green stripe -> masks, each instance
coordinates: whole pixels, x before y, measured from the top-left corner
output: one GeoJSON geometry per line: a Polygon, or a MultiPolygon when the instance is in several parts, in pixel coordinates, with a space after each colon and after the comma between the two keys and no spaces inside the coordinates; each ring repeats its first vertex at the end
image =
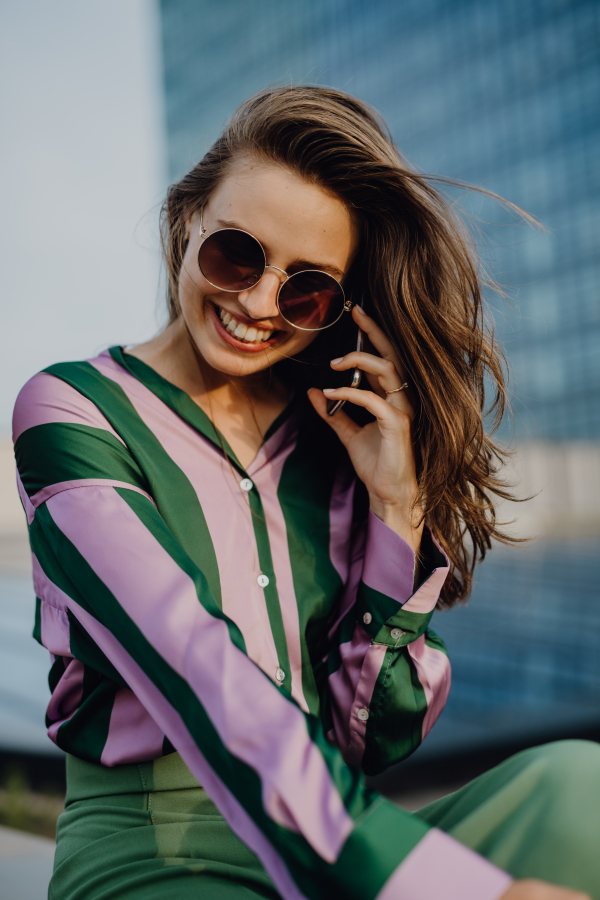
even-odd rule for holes
{"type": "Polygon", "coordinates": [[[42,644],[41,627],[41,599],[38,597],[36,597],[35,604],[35,613],[34,626],[32,634],[33,638],[39,643],[42,644]]]}
{"type": "Polygon", "coordinates": [[[210,614],[226,622],[232,642],[245,653],[246,649],[243,637],[237,625],[223,613],[221,606],[216,603],[207,579],[202,571],[198,568],[179,544],[173,537],[158,514],[153,504],[142,495],[123,488],[116,488],[115,492],[125,501],[139,519],[141,524],[149,531],[157,542],[169,555],[173,561],[194,583],[199,601],[210,614]]]}
{"type": "MultiPolygon", "coordinates": [[[[123,351],[121,347],[116,346],[109,349],[111,357],[141,382],[162,401],[205,437],[226,454],[242,474],[247,474],[226,439],[199,405],[192,400],[188,394],[167,380],[140,359],[123,351]]],[[[263,444],[271,438],[296,409],[297,402],[294,397],[269,427],[263,438],[263,444]]]]}
{"type": "Polygon", "coordinates": [[[69,644],[73,657],[85,664],[85,666],[97,671],[106,678],[123,687],[128,687],[126,682],[108,658],[91,638],[75,617],[68,610],[67,615],[69,623],[69,644]]]}
{"type": "Polygon", "coordinates": [[[397,650],[387,649],[378,677],[370,705],[370,715],[367,723],[364,755],[360,766],[366,775],[375,775],[408,756],[418,748],[422,740],[422,727],[427,708],[426,696],[418,677],[416,668],[406,648],[397,650]]]}
{"type": "Polygon", "coordinates": [[[46,507],[41,507],[32,527],[36,531],[43,528],[48,541],[36,540],[43,570],[61,589],[110,629],[124,647],[182,717],[191,735],[220,779],[226,784],[272,843],[282,851],[293,878],[306,895],[317,900],[328,900],[335,886],[353,896],[357,882],[364,886],[362,896],[367,900],[374,898],[396,866],[428,830],[428,826],[384,801],[377,801],[377,808],[368,809],[374,795],[365,788],[359,776],[344,765],[340,755],[323,738],[318,721],[313,716],[307,717],[311,739],[316,740],[353,819],[368,812],[348,840],[336,864],[327,865],[301,835],[289,831],[271,820],[262,806],[262,785],[256,772],[230,753],[222,743],[206,711],[187,683],[175,672],[148,642],[96,574],[54,523],[46,507]],[[84,598],[75,584],[86,590],[84,598]],[[44,551],[44,543],[56,558],[44,551]]]}
{"type": "Polygon", "coordinates": [[[355,619],[361,622],[365,631],[370,634],[374,641],[392,647],[403,646],[414,641],[425,632],[433,614],[433,610],[428,613],[418,613],[403,609],[397,601],[385,595],[361,581],[358,588],[355,610],[355,619]],[[391,637],[391,630],[397,628],[401,629],[404,633],[400,641],[391,637]],[[370,624],[364,624],[363,616],[367,611],[373,616],[370,624]]]}
{"type": "Polygon", "coordinates": [[[238,459],[225,438],[198,404],[194,402],[188,394],[165,379],[143,361],[132,355],[125,353],[119,346],[110,348],[109,352],[112,358],[143,384],[163,402],[200,433],[226,454],[242,474],[246,474],[238,459]]]}
{"type": "Polygon", "coordinates": [[[448,656],[447,649],[442,639],[432,630],[429,628],[425,634],[425,641],[426,645],[432,648],[440,651],[444,653],[444,655],[448,656]]]}
{"type": "Polygon", "coordinates": [[[55,743],[62,749],[88,761],[99,763],[109,734],[110,720],[118,686],[113,682],[86,666],[84,670],[84,696],[75,714],[58,727],[55,743]]]}
{"type": "Polygon", "coordinates": [[[63,380],[93,402],[101,411],[114,429],[125,442],[132,457],[148,483],[150,493],[167,525],[190,557],[204,573],[214,597],[221,605],[221,589],[216,555],[209,530],[195,490],[187,477],[168,455],[152,431],[145,424],[122,388],[88,363],[58,363],[45,371],[63,380]]]}
{"type": "Polygon", "coordinates": [[[269,579],[268,585],[263,588],[266,606],[279,664],[286,676],[285,691],[291,689],[291,676],[288,647],[277,586],[264,510],[258,490],[255,485],[248,495],[261,573],[267,575],[269,579]]]}
{"type": "Polygon", "coordinates": [[[86,479],[104,479],[122,481],[147,491],[148,485],[139,468],[134,462],[126,447],[109,431],[80,424],[60,423],[48,423],[31,427],[19,436],[15,445],[15,455],[19,472],[26,491],[30,497],[45,487],[67,481],[86,479]]]}
{"type": "Polygon", "coordinates": [[[302,673],[303,691],[311,712],[318,714],[318,690],[313,665],[317,667],[327,648],[325,642],[330,618],[337,608],[341,599],[343,583],[330,558],[330,503],[336,471],[345,452],[337,437],[325,423],[305,407],[304,419],[299,430],[296,446],[286,459],[278,487],[277,495],[285,520],[295,595],[297,599],[302,651],[302,673]]]}
{"type": "MultiPolygon", "coordinates": [[[[134,356],[124,353],[118,346],[110,349],[111,357],[138,379],[162,401],[211,442],[225,455],[242,476],[247,477],[246,471],[225,438],[202,409],[183,391],[159,375],[156,371],[134,356]]],[[[289,655],[267,528],[261,498],[256,487],[248,494],[261,572],[269,578],[269,583],[264,590],[265,600],[279,665],[290,679],[289,655]]],[[[289,404],[270,427],[264,439],[268,439],[293,412],[293,404],[289,404]]]]}

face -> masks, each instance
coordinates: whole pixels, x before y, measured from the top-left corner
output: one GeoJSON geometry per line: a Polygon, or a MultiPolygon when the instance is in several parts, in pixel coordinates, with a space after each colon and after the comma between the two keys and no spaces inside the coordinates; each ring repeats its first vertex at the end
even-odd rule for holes
{"type": "MultiPolygon", "coordinates": [[[[341,200],[320,187],[307,182],[286,168],[249,159],[243,159],[235,163],[231,171],[211,196],[203,211],[202,224],[208,234],[225,227],[241,229],[256,237],[264,248],[267,264],[291,274],[308,269],[322,269],[343,283],[357,246],[356,228],[348,210],[341,200]]],[[[212,286],[203,276],[198,265],[198,252],[202,242],[200,236],[200,214],[187,221],[190,237],[183,262],[179,284],[179,300],[183,319],[204,361],[214,370],[228,376],[240,377],[261,371],[283,358],[294,356],[314,340],[318,333],[299,330],[284,320],[277,309],[277,294],[286,276],[268,267],[261,280],[253,287],[238,293],[226,292],[212,286]],[[246,334],[239,328],[240,324],[248,327],[246,334]]]]}

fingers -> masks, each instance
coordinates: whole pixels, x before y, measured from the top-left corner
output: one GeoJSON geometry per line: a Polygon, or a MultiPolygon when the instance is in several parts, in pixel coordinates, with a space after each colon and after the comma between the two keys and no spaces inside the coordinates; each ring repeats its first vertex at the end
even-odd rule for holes
{"type": "Polygon", "coordinates": [[[387,401],[414,419],[414,411],[407,396],[405,391],[398,391],[402,383],[400,375],[393,360],[362,352],[354,351],[339,359],[331,362],[332,367],[338,371],[342,371],[356,367],[367,373],[370,385],[380,398],[386,399],[386,391],[394,391],[395,393],[387,395],[387,401]]]}
{"type": "Polygon", "coordinates": [[[400,429],[405,421],[410,427],[411,416],[407,411],[398,409],[375,393],[354,388],[338,388],[336,389],[324,389],[323,393],[327,399],[336,400],[345,400],[368,410],[378,421],[380,425],[388,428],[392,427],[400,429]]]}
{"type": "Polygon", "coordinates": [[[357,432],[360,431],[360,427],[341,410],[333,416],[327,415],[327,401],[329,398],[320,390],[316,388],[311,388],[308,392],[308,396],[317,413],[330,425],[344,444],[357,432]]]}
{"type": "Polygon", "coordinates": [[[366,334],[374,348],[378,351],[383,358],[391,360],[394,364],[398,372],[401,379],[405,381],[405,371],[391,343],[381,328],[358,306],[354,306],[352,312],[354,320],[362,330],[366,334]]]}
{"type": "Polygon", "coordinates": [[[331,362],[332,367],[339,371],[357,367],[366,372],[379,377],[381,385],[384,390],[392,390],[400,386],[399,375],[393,361],[389,359],[375,356],[365,352],[354,351],[339,359],[331,362]]]}

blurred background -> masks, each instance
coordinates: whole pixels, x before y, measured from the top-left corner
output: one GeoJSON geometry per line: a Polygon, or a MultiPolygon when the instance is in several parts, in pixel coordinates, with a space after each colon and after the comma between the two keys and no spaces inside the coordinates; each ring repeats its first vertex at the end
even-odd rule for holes
{"type": "Polygon", "coordinates": [[[488,299],[510,365],[513,418],[502,423],[502,439],[516,451],[512,473],[520,494],[534,499],[500,510],[516,534],[536,538],[516,551],[496,546],[480,569],[468,607],[434,615],[434,626],[447,642],[455,673],[449,704],[432,734],[416,755],[377,783],[410,806],[411,792],[447,789],[523,746],[563,736],[600,735],[600,265],[597,248],[600,225],[600,6],[592,0],[274,0],[207,2],[203,0],[106,0],[82,4],[73,0],[4,0],[0,5],[0,100],[4,139],[0,180],[4,214],[0,221],[0,342],[0,755],[13,774],[0,797],[14,796],[15,765],[24,766],[31,786],[61,785],[62,759],[44,733],[47,655],[30,637],[34,609],[24,519],[14,487],[10,421],[15,396],[26,379],[53,361],[89,357],[110,344],[145,340],[164,322],[157,233],[158,208],[166,187],[202,157],[235,107],[251,93],[269,84],[309,82],[345,89],[374,105],[385,118],[401,150],[419,170],[480,184],[532,213],[547,229],[539,233],[482,197],[453,194],[474,217],[481,252],[509,297],[488,299]]]}

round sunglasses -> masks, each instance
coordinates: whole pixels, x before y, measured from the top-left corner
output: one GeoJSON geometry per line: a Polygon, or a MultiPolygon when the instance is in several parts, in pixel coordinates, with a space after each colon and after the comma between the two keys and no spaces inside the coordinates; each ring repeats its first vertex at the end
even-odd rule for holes
{"type": "Polygon", "coordinates": [[[260,281],[267,269],[273,269],[287,277],[278,290],[277,303],[279,312],[286,322],[303,331],[319,331],[336,323],[345,311],[351,310],[352,302],[346,299],[341,285],[333,276],[320,270],[305,270],[289,275],[283,269],[267,264],[264,249],[258,240],[249,233],[237,228],[224,228],[208,234],[200,220],[200,235],[202,243],[198,252],[198,262],[201,273],[212,286],[226,292],[238,293],[253,287],[260,281]]]}

